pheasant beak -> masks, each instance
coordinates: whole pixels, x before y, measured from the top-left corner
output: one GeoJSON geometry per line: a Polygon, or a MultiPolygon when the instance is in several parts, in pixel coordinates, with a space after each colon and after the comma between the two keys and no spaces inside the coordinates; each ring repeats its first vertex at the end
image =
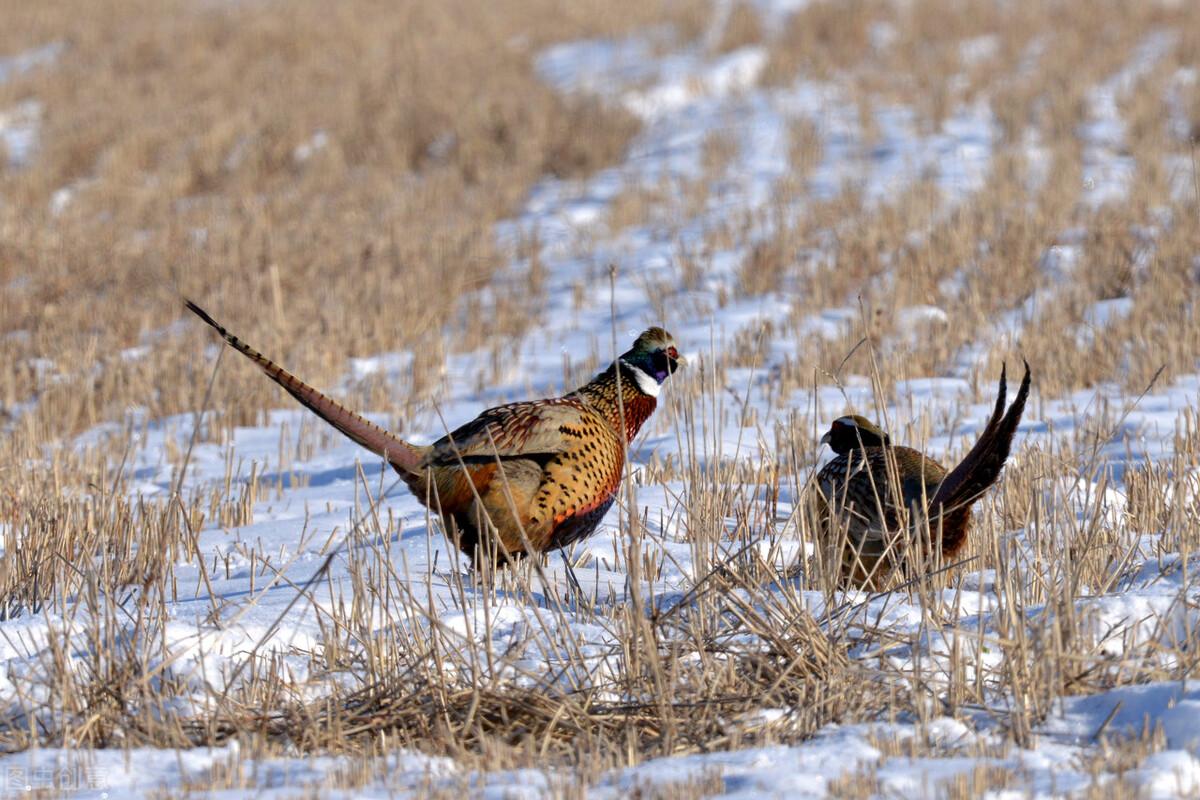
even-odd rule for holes
{"type": "Polygon", "coordinates": [[[686,361],[673,344],[666,349],[665,353],[667,361],[667,368],[668,373],[672,373],[676,371],[681,367],[686,365],[686,361]]]}

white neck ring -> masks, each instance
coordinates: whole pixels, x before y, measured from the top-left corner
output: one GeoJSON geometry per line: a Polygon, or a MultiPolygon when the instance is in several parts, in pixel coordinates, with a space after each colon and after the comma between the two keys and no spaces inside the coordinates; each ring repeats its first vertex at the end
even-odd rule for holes
{"type": "Polygon", "coordinates": [[[639,389],[645,394],[651,397],[657,397],[661,389],[661,385],[651,376],[638,367],[622,359],[618,362],[625,367],[632,374],[639,389]]]}

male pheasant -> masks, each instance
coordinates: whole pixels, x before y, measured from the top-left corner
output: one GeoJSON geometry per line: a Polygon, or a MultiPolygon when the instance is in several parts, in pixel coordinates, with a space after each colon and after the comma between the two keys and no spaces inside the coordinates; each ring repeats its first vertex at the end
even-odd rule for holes
{"type": "Polygon", "coordinates": [[[997,479],[1005,463],[1032,383],[1028,364],[1014,403],[1005,412],[1006,376],[1003,370],[993,415],[972,449],[951,472],[918,450],[891,444],[889,436],[869,420],[855,414],[836,419],[820,442],[829,445],[836,455],[817,475],[815,497],[819,530],[836,560],[840,549],[842,584],[876,590],[882,587],[889,574],[898,566],[910,577],[934,563],[931,558],[915,565],[912,553],[914,538],[925,540],[925,521],[929,521],[925,556],[940,554],[947,562],[964,547],[971,523],[971,506],[997,479]]]}
{"type": "Polygon", "coordinates": [[[229,345],[253,361],[261,370],[304,405],[355,442],[384,458],[399,474],[418,500],[440,515],[449,533],[477,567],[482,558],[499,565],[522,555],[561,548],[590,535],[614,501],[624,464],[626,446],[653,412],[662,383],[684,363],[669,332],[655,326],[641,333],[629,350],[587,384],[562,397],[512,403],[492,408],[428,446],[413,445],[377,426],[303,382],[239,340],[189,300],[186,307],[215,329],[229,345]]]}

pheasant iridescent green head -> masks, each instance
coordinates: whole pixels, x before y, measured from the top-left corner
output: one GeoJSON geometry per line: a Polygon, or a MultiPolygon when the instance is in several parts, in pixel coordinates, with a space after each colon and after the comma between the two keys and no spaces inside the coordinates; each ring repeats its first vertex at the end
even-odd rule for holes
{"type": "Polygon", "coordinates": [[[640,389],[649,396],[657,396],[661,384],[674,372],[686,363],[678,351],[673,337],[661,327],[652,327],[640,334],[630,349],[620,356],[619,361],[632,371],[640,389]]]}
{"type": "Polygon", "coordinates": [[[821,440],[821,444],[828,444],[834,452],[840,455],[847,454],[862,447],[879,447],[890,443],[888,435],[872,422],[859,415],[848,415],[836,419],[821,440]]]}

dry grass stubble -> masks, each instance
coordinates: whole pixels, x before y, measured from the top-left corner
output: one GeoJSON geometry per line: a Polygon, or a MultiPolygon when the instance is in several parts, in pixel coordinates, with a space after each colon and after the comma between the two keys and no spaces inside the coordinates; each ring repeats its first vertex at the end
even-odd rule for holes
{"type": "MultiPolygon", "coordinates": [[[[1200,542],[1194,510],[1163,501],[1200,459],[1194,427],[1179,434],[1173,463],[1138,469],[1129,479],[1130,515],[1079,519],[1045,490],[1045,476],[1064,473],[1102,488],[1107,477],[1097,455],[1114,418],[1051,449],[1026,448],[1007,469],[1003,489],[980,506],[970,566],[904,588],[945,651],[868,618],[866,599],[840,596],[819,564],[780,586],[777,564],[785,544],[815,545],[812,519],[777,519],[767,496],[800,495],[818,422],[803,411],[771,435],[782,458],[773,470],[700,463],[652,465],[649,474],[688,480],[688,538],[706,571],[686,601],[647,618],[637,598],[592,617],[624,645],[601,659],[585,658],[556,632],[570,604],[552,593],[536,640],[559,643],[564,660],[553,693],[519,668],[519,655],[466,649],[393,570],[389,543],[397,522],[370,514],[375,488],[367,486],[348,558],[352,584],[332,607],[308,683],[279,682],[279,654],[257,650],[189,716],[176,711],[198,695],[194,677],[162,663],[166,603],[193,589],[174,585],[173,566],[185,560],[215,574],[193,543],[205,520],[236,526],[270,486],[236,480],[163,504],[130,502],[118,436],[107,450],[55,454],[45,472],[0,468],[0,607],[7,616],[49,611],[66,621],[21,686],[20,710],[0,730],[5,750],[52,744],[181,746],[239,740],[246,758],[300,751],[347,753],[354,765],[338,780],[351,787],[377,778],[370,757],[404,745],[484,768],[560,765],[575,785],[654,756],[804,739],[828,722],[905,718],[921,730],[935,716],[993,720],[1007,747],[1024,744],[1062,696],[1193,674],[1198,643],[1182,640],[1148,651],[1118,646],[1089,617],[1088,596],[1122,584],[1151,531],[1163,552],[1191,553],[1200,542]],[[994,576],[981,590],[996,608],[989,631],[962,623],[961,607],[980,569],[994,576]],[[82,642],[91,656],[81,668],[70,655],[82,642]],[[730,539],[767,548],[724,549],[730,539]]],[[[24,464],[47,444],[144,404],[152,417],[200,408],[211,362],[196,359],[203,339],[173,330],[178,290],[204,296],[253,341],[320,383],[342,375],[346,356],[413,348],[412,395],[400,399],[368,385],[370,406],[405,417],[452,351],[491,347],[498,356],[536,313],[538,276],[509,276],[489,234],[541,174],[579,175],[618,157],[635,126],[614,110],[558,98],[531,75],[528,55],[550,40],[614,32],[618,15],[600,7],[535,3],[387,5],[356,1],[331,12],[318,4],[226,6],[114,4],[75,9],[8,4],[0,47],[65,40],[61,61],[0,86],[0,108],[32,95],[45,104],[41,151],[30,170],[0,173],[0,358],[19,367],[0,378],[2,406],[38,399],[0,444],[0,464],[24,464]],[[487,301],[462,302],[461,295],[503,274],[487,301]],[[70,186],[73,197],[58,216],[49,209],[54,192],[70,186]],[[152,357],[117,357],[146,338],[152,357]]],[[[751,249],[738,292],[787,291],[796,298],[794,318],[777,322],[767,334],[800,341],[795,362],[777,375],[779,402],[854,354],[845,371],[874,374],[879,402],[905,377],[946,373],[970,343],[991,342],[978,373],[991,375],[1017,345],[996,335],[996,320],[1051,283],[1039,261],[1053,244],[1079,246],[1088,270],[1019,335],[1045,397],[1120,376],[1140,390],[1164,363],[1163,381],[1195,367],[1199,213],[1195,196],[1167,196],[1160,159],[1188,150],[1153,124],[1171,69],[1149,71],[1129,103],[1128,147],[1139,166],[1127,205],[1093,208],[1083,201],[1085,90],[1123,67],[1144,38],[1163,26],[1182,32],[1167,64],[1177,67],[1200,26],[1191,8],[1016,4],[1010,17],[991,3],[928,0],[901,16],[891,4],[814,2],[795,15],[775,47],[766,80],[780,84],[804,74],[850,83],[869,139],[872,109],[881,101],[910,103],[930,131],[965,100],[989,101],[1004,133],[984,189],[944,216],[930,181],[872,207],[851,186],[835,199],[794,205],[822,151],[811,128],[794,129],[797,177],[771,214],[783,222],[776,238],[751,249]],[[861,322],[835,342],[804,337],[805,315],[862,298],[861,322]],[[906,341],[895,311],[927,301],[952,311],[945,328],[922,341],[906,341]],[[1134,301],[1128,318],[1090,338],[1075,335],[1091,303],[1123,295],[1134,301]],[[959,43],[985,34],[998,37],[990,58],[964,64],[959,43]],[[1021,144],[1032,129],[1046,147],[1048,166],[1040,184],[1021,144]],[[833,242],[833,261],[814,270],[795,257],[833,242]],[[1061,31],[1052,49],[1038,44],[1047,29],[1061,31]]],[[[210,407],[226,410],[208,436],[279,405],[273,388],[249,371],[223,371],[210,407]]],[[[679,201],[664,189],[618,203],[614,225],[683,217],[704,200],[700,181],[679,201]]],[[[672,393],[685,426],[721,414],[721,365],[672,393]]],[[[532,570],[489,576],[459,592],[548,592],[532,570]]],[[[624,497],[631,563],[652,572],[659,550],[624,497]]],[[[1012,784],[1011,769],[983,766],[946,789],[952,797],[1012,784]]],[[[1105,744],[1109,763],[1129,763],[1164,744],[1152,730],[1140,741],[1105,744]]],[[[746,246],[754,220],[712,231],[711,248],[746,246]]],[[[896,743],[879,734],[884,755],[941,752],[920,736],[896,743]]],[[[870,768],[834,788],[847,797],[880,789],[870,768]]],[[[759,35],[745,9],[722,47],[741,46],[759,35]]],[[[715,137],[707,151],[713,177],[729,167],[729,144],[715,137]]],[[[749,337],[726,364],[756,364],[762,336],[749,337]]],[[[699,281],[711,253],[688,251],[686,274],[699,281]]],[[[265,582],[280,570],[264,553],[248,555],[265,582]]],[[[213,786],[240,784],[237,764],[213,772],[213,786]]],[[[920,445],[930,420],[906,421],[906,440],[920,445]]],[[[651,18],[645,5],[625,8],[628,27],[651,18]]],[[[233,609],[211,600],[210,621],[224,625],[233,609]]],[[[694,33],[695,9],[680,4],[673,12],[694,33]]],[[[702,778],[677,792],[689,797],[712,785],[702,778]]],[[[314,448],[330,434],[312,428],[302,436],[314,448]]],[[[1197,91],[1185,103],[1196,126],[1197,91]]]]}

